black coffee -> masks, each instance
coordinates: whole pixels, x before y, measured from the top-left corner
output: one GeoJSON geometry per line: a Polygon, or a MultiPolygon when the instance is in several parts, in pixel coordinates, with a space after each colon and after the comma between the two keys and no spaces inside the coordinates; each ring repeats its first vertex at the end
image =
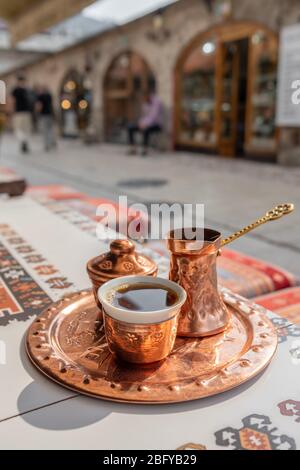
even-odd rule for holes
{"type": "Polygon", "coordinates": [[[111,300],[111,304],[116,307],[123,308],[135,311],[156,311],[175,304],[178,299],[178,295],[172,290],[164,286],[156,284],[147,284],[140,283],[138,284],[133,284],[122,287],[114,291],[111,300]]]}

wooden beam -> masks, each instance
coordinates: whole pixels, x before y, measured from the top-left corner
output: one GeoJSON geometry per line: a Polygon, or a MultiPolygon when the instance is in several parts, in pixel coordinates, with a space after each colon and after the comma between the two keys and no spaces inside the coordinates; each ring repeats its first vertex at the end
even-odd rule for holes
{"type": "Polygon", "coordinates": [[[0,0],[0,17],[8,21],[11,21],[18,16],[22,14],[27,10],[33,6],[39,3],[41,3],[41,0],[0,0]]]}
{"type": "MultiPolygon", "coordinates": [[[[77,14],[84,8],[93,2],[93,0],[41,0],[37,3],[33,0],[28,0],[26,11],[23,6],[19,11],[19,14],[7,19],[9,20],[12,45],[14,45],[28,37],[46,30],[51,27],[77,14]]],[[[1,13],[1,2],[0,4],[0,15],[1,13]]]]}

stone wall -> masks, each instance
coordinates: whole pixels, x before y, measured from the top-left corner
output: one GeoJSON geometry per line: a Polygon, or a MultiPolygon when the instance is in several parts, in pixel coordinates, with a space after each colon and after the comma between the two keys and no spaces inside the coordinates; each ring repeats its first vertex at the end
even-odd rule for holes
{"type": "MultiPolygon", "coordinates": [[[[41,83],[47,83],[54,95],[57,103],[62,80],[69,69],[74,67],[83,73],[87,61],[92,64],[91,76],[93,84],[94,108],[94,122],[100,139],[103,134],[103,104],[102,83],[108,67],[115,56],[126,50],[133,50],[140,53],[144,57],[156,76],[158,92],[171,117],[174,98],[174,69],[178,58],[182,50],[189,42],[196,35],[205,30],[220,20],[216,19],[207,6],[208,2],[201,0],[182,0],[167,9],[164,16],[166,29],[170,31],[170,37],[161,43],[150,40],[146,33],[152,30],[153,15],[150,15],[97,37],[61,53],[53,55],[38,63],[24,68],[30,84],[41,83]]],[[[276,31],[283,25],[296,22],[300,15],[300,6],[298,0],[233,0],[233,20],[251,20],[263,24],[276,31]]],[[[12,86],[15,74],[10,74],[5,77],[8,87],[12,86]]]]}

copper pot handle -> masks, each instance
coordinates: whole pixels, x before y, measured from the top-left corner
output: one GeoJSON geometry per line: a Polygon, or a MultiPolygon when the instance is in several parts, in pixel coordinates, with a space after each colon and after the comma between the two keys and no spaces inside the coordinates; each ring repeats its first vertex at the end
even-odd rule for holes
{"type": "Polygon", "coordinates": [[[234,233],[228,237],[222,240],[221,247],[225,246],[238,238],[264,224],[270,221],[276,220],[287,214],[291,213],[294,209],[294,204],[290,203],[280,204],[275,207],[267,212],[264,216],[258,219],[254,222],[240,230],[234,233]]]}

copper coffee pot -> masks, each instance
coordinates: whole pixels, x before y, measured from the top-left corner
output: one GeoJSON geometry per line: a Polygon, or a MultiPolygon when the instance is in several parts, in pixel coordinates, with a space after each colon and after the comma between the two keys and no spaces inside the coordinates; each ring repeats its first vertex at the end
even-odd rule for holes
{"type": "MultiPolygon", "coordinates": [[[[221,240],[221,233],[207,228],[203,229],[203,239],[199,240],[196,236],[192,239],[182,237],[183,229],[177,229],[169,232],[167,243],[171,253],[169,278],[182,286],[187,291],[187,299],[181,310],[178,327],[178,336],[201,337],[219,333],[226,329],[230,320],[228,311],[218,291],[217,279],[216,262],[221,247],[233,241],[264,223],[275,220],[293,211],[293,204],[282,204],[269,211],[261,218],[225,239],[221,240]]],[[[191,229],[195,234],[196,228],[191,229]]]]}

